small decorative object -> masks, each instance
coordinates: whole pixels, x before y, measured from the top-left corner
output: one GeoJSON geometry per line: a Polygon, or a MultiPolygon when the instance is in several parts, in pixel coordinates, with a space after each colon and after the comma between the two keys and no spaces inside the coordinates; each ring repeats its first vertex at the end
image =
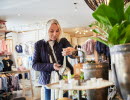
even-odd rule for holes
{"type": "Polygon", "coordinates": [[[0,30],[6,30],[6,25],[5,22],[7,21],[4,21],[0,20],[0,30]]]}
{"type": "Polygon", "coordinates": [[[83,67],[82,63],[77,63],[79,64],[75,64],[74,67],[74,75],[80,75],[81,74],[81,70],[83,67]]]}

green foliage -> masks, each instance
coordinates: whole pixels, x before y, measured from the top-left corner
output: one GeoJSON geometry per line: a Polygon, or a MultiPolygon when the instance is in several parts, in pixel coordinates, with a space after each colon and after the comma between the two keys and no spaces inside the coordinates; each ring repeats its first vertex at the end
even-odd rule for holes
{"type": "MultiPolygon", "coordinates": [[[[83,80],[84,79],[84,75],[83,71],[80,75],[80,79],[83,80]]],[[[68,76],[67,75],[63,75],[62,78],[63,80],[67,80],[68,78],[68,76]]],[[[72,73],[71,78],[74,78],[74,74],[73,75],[72,73]]]]}
{"type": "MultiPolygon", "coordinates": [[[[68,78],[68,76],[67,75],[63,75],[62,78],[63,80],[67,80],[68,78]]],[[[72,73],[71,78],[74,78],[74,74],[73,75],[72,73]]]]}
{"type": "Polygon", "coordinates": [[[84,75],[83,71],[80,75],[80,79],[83,80],[84,80],[84,75]]]}
{"type": "Polygon", "coordinates": [[[65,75],[61,77],[63,78],[61,79],[66,80],[67,78],[67,76],[65,75]]]}
{"type": "MultiPolygon", "coordinates": [[[[110,0],[109,5],[101,4],[92,15],[93,15],[93,16],[98,22],[94,25],[96,25],[101,28],[104,32],[103,34],[102,32],[95,30],[93,30],[95,33],[100,34],[103,38],[96,37],[92,37],[92,39],[94,39],[103,43],[109,46],[110,47],[114,45],[121,44],[130,43],[130,6],[128,7],[124,10],[124,0],[110,0]],[[106,39],[103,39],[104,37],[106,39]]],[[[90,26],[92,26],[91,24],[90,26]]]]}
{"type": "Polygon", "coordinates": [[[115,25],[118,21],[119,23],[118,19],[119,20],[118,16],[115,10],[112,8],[104,4],[101,4],[93,14],[93,17],[100,22],[106,25],[113,25],[111,26],[115,25]]]}
{"type": "Polygon", "coordinates": [[[125,14],[125,20],[127,20],[130,24],[130,6],[126,9],[125,14]]]}

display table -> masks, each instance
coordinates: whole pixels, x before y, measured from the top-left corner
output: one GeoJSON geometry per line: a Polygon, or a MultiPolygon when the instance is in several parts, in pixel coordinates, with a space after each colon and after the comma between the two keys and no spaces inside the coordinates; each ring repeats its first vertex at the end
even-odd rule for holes
{"type": "Polygon", "coordinates": [[[102,82],[101,80],[99,84],[93,83],[95,84],[91,83],[93,84],[89,83],[88,84],[86,80],[86,82],[82,82],[80,86],[73,86],[67,82],[65,82],[65,84],[60,85],[59,82],[51,84],[47,84],[46,87],[51,89],[55,89],[66,90],[84,90],[95,89],[99,89],[111,86],[113,85],[113,83],[107,80],[102,80],[102,82]]]}
{"type": "MultiPolygon", "coordinates": [[[[50,89],[54,89],[65,90],[83,90],[98,89],[104,88],[114,85],[113,83],[107,80],[97,80],[99,79],[95,80],[96,79],[92,80],[88,80],[84,82],[83,83],[82,81],[80,86],[76,85],[73,84],[77,81],[70,83],[72,82],[68,83],[67,81],[65,82],[60,82],[51,84],[47,84],[46,87],[50,89]]],[[[79,95],[81,95],[80,93],[79,95]]]]}

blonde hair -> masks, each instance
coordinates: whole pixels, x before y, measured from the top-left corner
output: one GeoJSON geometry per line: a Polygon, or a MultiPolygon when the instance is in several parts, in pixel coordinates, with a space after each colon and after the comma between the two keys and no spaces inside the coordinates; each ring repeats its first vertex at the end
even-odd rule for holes
{"type": "Polygon", "coordinates": [[[48,21],[46,25],[46,35],[45,40],[48,41],[49,40],[49,36],[48,31],[50,28],[52,24],[56,24],[59,28],[60,32],[60,34],[57,40],[58,42],[60,40],[62,35],[62,31],[61,27],[59,23],[56,19],[52,19],[48,21]]]}

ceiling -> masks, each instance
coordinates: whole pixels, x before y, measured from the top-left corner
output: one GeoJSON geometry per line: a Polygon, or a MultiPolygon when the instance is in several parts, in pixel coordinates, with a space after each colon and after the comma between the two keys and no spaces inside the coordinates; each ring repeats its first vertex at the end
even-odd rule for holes
{"type": "Polygon", "coordinates": [[[92,17],[92,12],[93,12],[87,5],[84,0],[0,0],[0,19],[3,19],[7,21],[7,27],[14,26],[22,25],[27,24],[39,23],[43,23],[45,24],[48,19],[54,18],[58,20],[63,28],[67,28],[82,27],[87,27],[90,23],[94,21],[94,20],[92,17]],[[75,11],[75,7],[77,7],[77,11],[75,11]],[[74,3],[77,3],[75,6],[74,3]]]}

